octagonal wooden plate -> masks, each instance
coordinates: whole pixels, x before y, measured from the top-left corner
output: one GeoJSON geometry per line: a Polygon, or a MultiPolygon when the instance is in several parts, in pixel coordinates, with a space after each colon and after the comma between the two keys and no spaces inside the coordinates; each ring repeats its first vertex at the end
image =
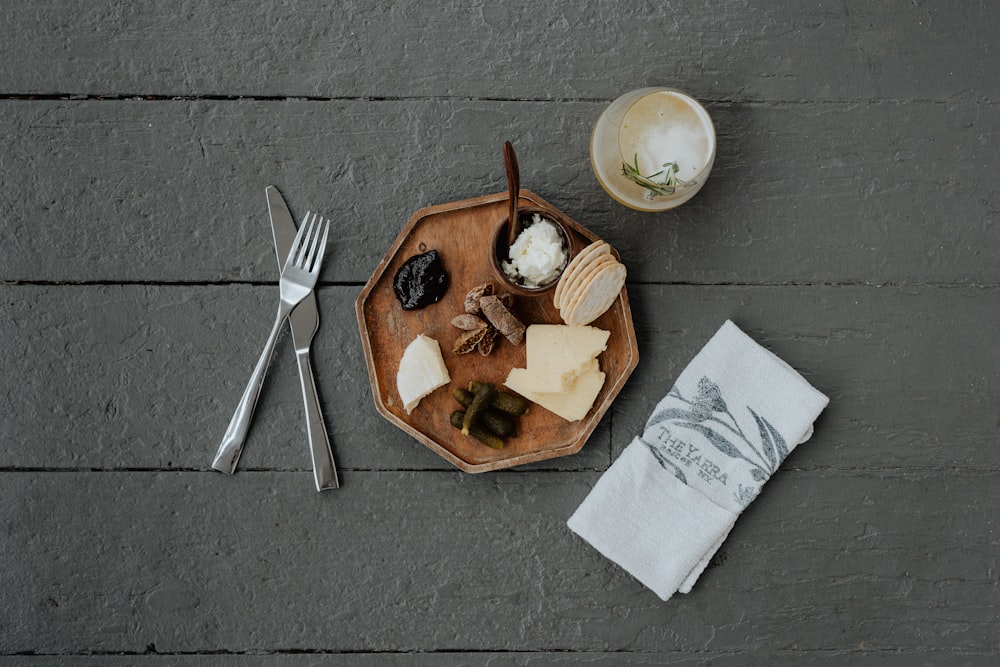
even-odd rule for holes
{"type": "MultiPolygon", "coordinates": [[[[451,349],[459,331],[450,325],[451,318],[463,312],[464,296],[470,288],[490,280],[496,284],[489,258],[491,233],[506,219],[507,196],[506,192],[421,209],[414,213],[365,286],[355,305],[375,406],[385,418],[465,472],[479,473],[568,455],[580,451],[638,363],[638,350],[627,294],[624,286],[610,310],[591,324],[611,332],[607,348],[598,358],[607,380],[586,418],[570,423],[535,404],[518,421],[518,435],[499,450],[489,448],[449,425],[449,414],[460,407],[450,393],[457,387],[467,387],[470,380],[491,382],[500,387],[512,367],[525,367],[525,345],[514,346],[500,336],[490,357],[478,354],[455,355],[451,349]],[[420,333],[438,340],[452,382],[424,398],[411,414],[407,415],[396,390],[398,363],[406,346],[420,333]],[[397,270],[409,257],[436,248],[451,279],[442,301],[417,311],[403,311],[391,286],[397,270]]],[[[516,297],[513,310],[524,323],[563,323],[549,293],[538,297],[516,297]]],[[[522,190],[520,204],[548,209],[568,228],[573,254],[599,238],[531,192],[522,190]]]]}

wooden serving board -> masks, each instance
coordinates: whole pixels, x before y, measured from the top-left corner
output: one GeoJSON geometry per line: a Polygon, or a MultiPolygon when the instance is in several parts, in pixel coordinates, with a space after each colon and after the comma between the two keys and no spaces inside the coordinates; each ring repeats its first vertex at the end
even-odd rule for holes
{"type": "MultiPolygon", "coordinates": [[[[495,383],[500,389],[511,367],[525,367],[524,342],[516,347],[500,336],[491,355],[452,353],[452,345],[460,332],[449,324],[453,317],[463,312],[463,299],[470,288],[490,280],[503,291],[490,266],[490,237],[507,215],[507,193],[496,194],[420,209],[410,219],[365,286],[355,305],[376,408],[385,418],[465,472],[485,472],[577,453],[583,446],[639,362],[636,339],[625,287],[610,309],[591,325],[611,331],[607,348],[598,358],[607,379],[591,410],[582,421],[568,422],[533,403],[528,413],[518,419],[518,435],[497,451],[451,427],[448,416],[460,407],[451,394],[456,387],[467,388],[471,379],[495,383]],[[420,333],[438,340],[452,382],[425,397],[408,416],[396,391],[396,372],[405,347],[420,333]],[[393,279],[400,266],[413,255],[436,249],[451,280],[443,300],[418,311],[404,311],[393,292],[393,279]]],[[[513,311],[525,325],[541,323],[562,324],[550,291],[538,297],[515,296],[513,311]]],[[[573,254],[599,238],[530,191],[521,190],[520,205],[542,207],[552,211],[568,229],[573,254]]]]}

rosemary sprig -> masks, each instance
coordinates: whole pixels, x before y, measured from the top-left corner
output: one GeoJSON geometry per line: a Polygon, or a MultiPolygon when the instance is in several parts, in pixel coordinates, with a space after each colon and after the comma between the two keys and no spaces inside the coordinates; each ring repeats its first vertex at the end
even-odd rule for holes
{"type": "Polygon", "coordinates": [[[663,169],[649,175],[643,175],[638,166],[637,152],[634,157],[634,164],[623,162],[622,173],[625,177],[647,190],[645,198],[651,200],[659,196],[666,196],[674,194],[678,185],[682,185],[686,182],[676,177],[679,167],[676,162],[667,162],[662,164],[663,169]]]}

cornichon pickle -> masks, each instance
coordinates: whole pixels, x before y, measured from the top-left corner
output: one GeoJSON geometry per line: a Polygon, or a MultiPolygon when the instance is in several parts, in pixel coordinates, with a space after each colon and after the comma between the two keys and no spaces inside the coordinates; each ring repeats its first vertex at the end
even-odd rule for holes
{"type": "Polygon", "coordinates": [[[521,416],[528,412],[528,402],[517,396],[503,392],[498,392],[491,403],[491,406],[505,413],[515,416],[521,416]]]}
{"type": "MultiPolygon", "coordinates": [[[[528,410],[529,405],[527,401],[517,396],[501,391],[497,391],[490,404],[493,408],[514,416],[519,416],[525,414],[528,410]]],[[[484,384],[476,381],[471,381],[469,385],[469,391],[474,393],[484,384]]]]}
{"type": "Polygon", "coordinates": [[[474,397],[474,393],[465,389],[458,387],[453,392],[453,397],[464,407],[468,407],[471,403],[474,397]]]}
{"type": "Polygon", "coordinates": [[[480,416],[480,423],[489,430],[504,439],[516,437],[516,430],[513,420],[508,416],[498,411],[492,409],[488,409],[480,416]]]}
{"type": "MultiPolygon", "coordinates": [[[[480,415],[479,420],[481,424],[497,435],[503,438],[507,438],[516,437],[516,429],[514,421],[511,416],[503,412],[490,407],[480,415]]],[[[475,394],[463,389],[459,388],[453,391],[453,395],[462,406],[468,408],[471,404],[474,398],[475,394]]]]}
{"type": "MultiPolygon", "coordinates": [[[[469,429],[469,434],[484,444],[495,449],[501,449],[504,445],[503,439],[490,432],[484,428],[478,425],[472,425],[469,429]]],[[[460,411],[454,411],[450,417],[450,423],[455,427],[460,429],[463,428],[463,424],[466,412],[460,411]]]]}
{"type": "Polygon", "coordinates": [[[462,430],[463,434],[470,435],[470,427],[478,421],[481,415],[489,406],[492,399],[497,393],[496,387],[491,384],[481,384],[476,390],[472,403],[468,406],[465,414],[463,418],[462,430]]]}

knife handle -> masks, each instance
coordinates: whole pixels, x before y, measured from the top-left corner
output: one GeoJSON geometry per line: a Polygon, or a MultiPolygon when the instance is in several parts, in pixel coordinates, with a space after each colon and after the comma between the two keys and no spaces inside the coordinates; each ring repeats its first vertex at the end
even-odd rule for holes
{"type": "Polygon", "coordinates": [[[319,402],[310,360],[309,350],[307,349],[296,353],[305,409],[307,429],[316,487],[317,491],[340,488],[335,465],[319,402]]]}

